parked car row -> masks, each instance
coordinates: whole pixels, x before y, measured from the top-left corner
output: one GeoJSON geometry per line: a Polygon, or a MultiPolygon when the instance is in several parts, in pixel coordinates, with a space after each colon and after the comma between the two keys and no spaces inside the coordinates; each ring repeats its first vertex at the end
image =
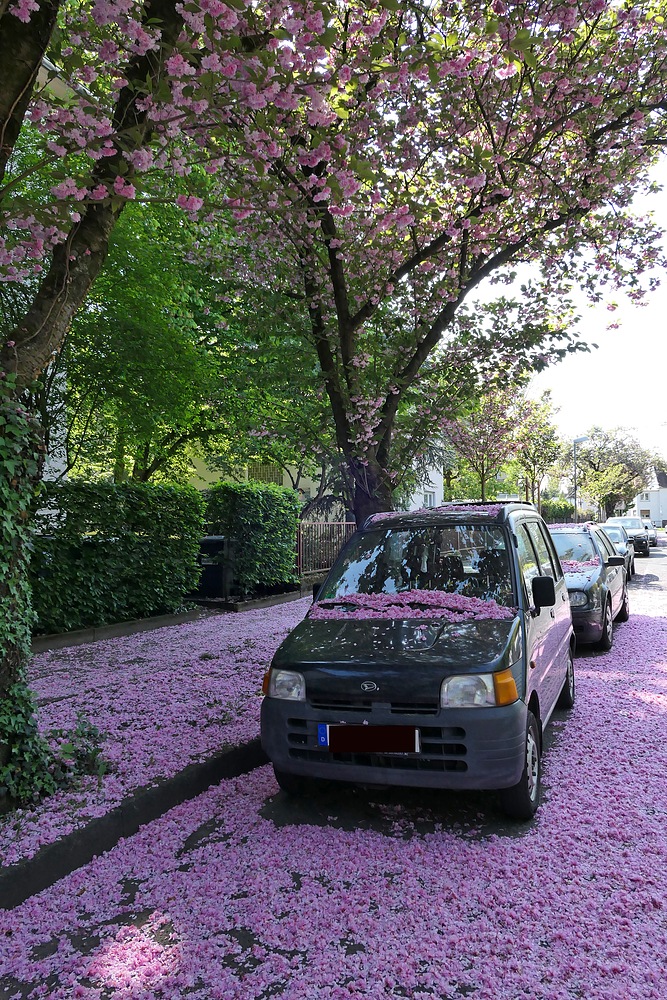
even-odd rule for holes
{"type": "Polygon", "coordinates": [[[317,782],[328,781],[451,789],[496,789],[503,809],[511,818],[530,819],[539,805],[543,733],[555,709],[573,707],[575,696],[574,653],[577,640],[607,651],[613,642],[613,620],[626,621],[629,613],[628,582],[634,570],[634,550],[627,532],[620,532],[619,551],[601,524],[547,527],[533,505],[518,503],[454,503],[424,511],[373,515],[349,540],[315,596],[311,610],[280,646],[265,677],[260,736],[280,787],[289,794],[310,793],[317,782]]]}
{"type": "Polygon", "coordinates": [[[626,621],[629,616],[628,577],[626,570],[626,556],[618,552],[603,526],[587,523],[564,526],[552,526],[550,530],[566,577],[575,635],[580,643],[595,644],[598,649],[606,651],[612,648],[613,634],[613,620],[626,621]]]}
{"type": "MultiPolygon", "coordinates": [[[[610,525],[617,524],[623,526],[626,530],[633,542],[636,553],[647,557],[650,556],[650,549],[651,543],[649,535],[643,522],[639,517],[627,516],[616,516],[607,519],[606,524],[610,525]]],[[[655,537],[657,545],[657,533],[655,537]]]]}

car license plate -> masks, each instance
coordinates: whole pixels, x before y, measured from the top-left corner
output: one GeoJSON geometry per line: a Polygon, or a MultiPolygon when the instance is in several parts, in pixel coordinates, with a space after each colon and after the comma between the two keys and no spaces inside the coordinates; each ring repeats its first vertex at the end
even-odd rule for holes
{"type": "Polygon", "coordinates": [[[346,753],[420,753],[420,731],[412,727],[384,725],[340,725],[318,724],[318,746],[333,752],[346,753]]]}

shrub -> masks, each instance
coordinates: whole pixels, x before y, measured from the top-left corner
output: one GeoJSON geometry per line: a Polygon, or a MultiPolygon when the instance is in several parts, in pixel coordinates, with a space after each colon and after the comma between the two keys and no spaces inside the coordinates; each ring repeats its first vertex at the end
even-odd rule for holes
{"type": "Polygon", "coordinates": [[[182,607],[184,595],[193,590],[198,578],[197,554],[204,529],[202,496],[194,487],[147,484],[114,484],[78,481],[46,485],[40,497],[41,506],[36,517],[37,527],[31,571],[37,632],[66,631],[173,612],[182,607]]]}
{"type": "Polygon", "coordinates": [[[234,541],[237,557],[235,561],[236,576],[242,597],[254,593],[258,587],[269,588],[279,585],[292,585],[298,582],[295,567],[296,537],[300,504],[297,494],[289,488],[276,485],[249,481],[241,483],[220,482],[207,491],[207,519],[212,533],[226,536],[234,541]]]}
{"type": "Polygon", "coordinates": [[[548,499],[542,499],[540,507],[542,515],[547,523],[560,523],[574,520],[574,508],[572,502],[563,497],[557,497],[548,499]]]}

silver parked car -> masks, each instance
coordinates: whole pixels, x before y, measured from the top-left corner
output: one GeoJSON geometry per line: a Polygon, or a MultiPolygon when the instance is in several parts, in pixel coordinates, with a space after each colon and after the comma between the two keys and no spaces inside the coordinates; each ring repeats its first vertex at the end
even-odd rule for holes
{"type": "Polygon", "coordinates": [[[649,545],[653,547],[657,546],[657,532],[655,527],[652,521],[647,519],[643,519],[643,524],[647,532],[649,540],[649,545]]]}

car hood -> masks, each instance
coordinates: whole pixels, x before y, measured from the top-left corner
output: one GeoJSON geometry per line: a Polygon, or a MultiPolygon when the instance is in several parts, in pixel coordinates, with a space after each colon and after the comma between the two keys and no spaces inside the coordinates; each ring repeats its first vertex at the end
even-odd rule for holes
{"type": "Polygon", "coordinates": [[[592,567],[586,570],[577,572],[564,572],[566,585],[568,590],[583,590],[597,582],[601,574],[601,567],[592,567]]]}
{"type": "Polygon", "coordinates": [[[376,683],[383,700],[406,700],[407,693],[412,701],[437,696],[443,675],[454,673],[508,668],[515,658],[520,630],[520,620],[518,616],[509,620],[478,620],[453,623],[419,619],[317,620],[307,618],[294,629],[277,650],[273,662],[274,667],[299,670],[306,676],[309,695],[326,694],[348,695],[359,690],[362,682],[371,681],[376,683]],[[409,684],[406,684],[406,671],[409,671],[409,684]]]}

